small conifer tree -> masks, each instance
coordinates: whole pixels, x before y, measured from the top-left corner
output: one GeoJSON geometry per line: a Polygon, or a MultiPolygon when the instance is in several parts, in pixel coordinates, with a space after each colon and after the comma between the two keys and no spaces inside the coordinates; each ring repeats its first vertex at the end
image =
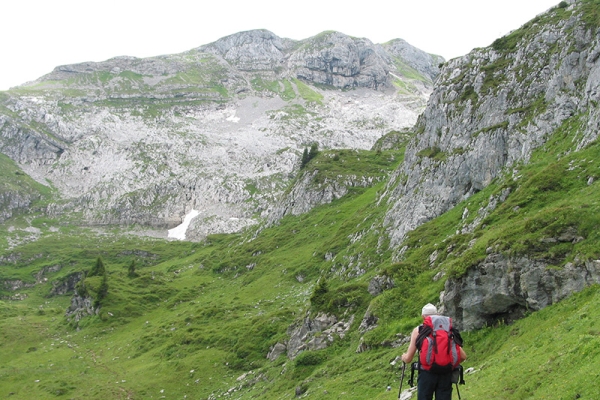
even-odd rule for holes
{"type": "Polygon", "coordinates": [[[106,273],[105,267],[103,261],[101,257],[98,257],[95,264],[92,268],[90,272],[87,276],[89,277],[96,276],[104,276],[106,273]]]}
{"type": "Polygon", "coordinates": [[[132,278],[137,276],[137,274],[135,270],[135,260],[132,260],[128,268],[128,277],[132,277],[132,278]]]}
{"type": "Polygon", "coordinates": [[[311,160],[318,154],[318,143],[314,142],[311,146],[310,149],[304,148],[303,154],[302,156],[300,169],[304,168],[308,163],[311,160]]]}
{"type": "Polygon", "coordinates": [[[313,159],[318,153],[318,143],[314,142],[313,144],[312,142],[308,155],[308,159],[309,161],[313,159]]]}
{"type": "MultiPolygon", "coordinates": [[[[95,264],[87,275],[86,279],[94,277],[101,277],[101,281],[98,287],[94,301],[94,307],[97,308],[100,306],[101,302],[106,296],[108,292],[107,273],[102,258],[98,257],[95,264]]],[[[86,287],[86,292],[88,292],[86,287]]]]}
{"type": "Polygon", "coordinates": [[[304,149],[301,161],[301,165],[300,167],[301,169],[305,167],[309,160],[309,155],[308,150],[309,149],[305,148],[304,149]]]}
{"type": "Polygon", "coordinates": [[[311,305],[317,309],[322,308],[327,302],[327,296],[329,292],[329,286],[327,280],[323,277],[321,277],[318,282],[310,298],[311,305]]]}
{"type": "Polygon", "coordinates": [[[94,307],[99,307],[101,303],[101,301],[105,298],[108,293],[108,287],[107,278],[106,274],[102,277],[102,281],[98,290],[96,298],[94,301],[94,307]]]}

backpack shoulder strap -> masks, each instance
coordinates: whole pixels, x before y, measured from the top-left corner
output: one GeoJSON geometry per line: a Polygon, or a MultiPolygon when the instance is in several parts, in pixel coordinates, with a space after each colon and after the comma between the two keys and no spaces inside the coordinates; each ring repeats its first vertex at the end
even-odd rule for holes
{"type": "Polygon", "coordinates": [[[463,340],[460,333],[458,329],[454,328],[451,329],[451,334],[453,339],[455,343],[462,347],[463,343],[463,340]]]}
{"type": "Polygon", "coordinates": [[[416,341],[416,346],[419,351],[421,351],[421,348],[424,340],[431,335],[432,335],[433,331],[431,327],[425,325],[421,325],[417,328],[419,328],[419,332],[416,341]]]}

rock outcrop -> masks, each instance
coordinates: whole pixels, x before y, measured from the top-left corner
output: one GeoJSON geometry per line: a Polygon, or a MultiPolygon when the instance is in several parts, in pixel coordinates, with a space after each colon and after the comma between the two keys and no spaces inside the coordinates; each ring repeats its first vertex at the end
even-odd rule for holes
{"type": "Polygon", "coordinates": [[[50,296],[60,295],[64,295],[75,292],[77,283],[78,283],[84,278],[85,274],[84,272],[75,272],[68,275],[62,279],[58,280],[52,282],[52,288],[50,292],[50,296]]]}
{"type": "Polygon", "coordinates": [[[317,83],[345,89],[360,87],[365,87],[377,90],[391,86],[390,72],[392,61],[386,53],[382,51],[367,39],[360,39],[352,38],[337,32],[325,32],[302,43],[300,47],[290,56],[289,63],[298,78],[317,83]]]}
{"type": "Polygon", "coordinates": [[[76,294],[71,299],[71,305],[66,309],[65,316],[69,322],[76,325],[81,319],[88,316],[97,315],[99,311],[99,307],[93,307],[94,300],[90,297],[81,296],[76,294]]]}
{"type": "Polygon", "coordinates": [[[352,315],[348,321],[339,321],[335,315],[320,314],[313,318],[307,317],[299,323],[290,327],[288,330],[289,339],[286,344],[281,344],[272,348],[269,354],[271,359],[276,355],[275,350],[277,347],[279,352],[285,347],[288,358],[293,359],[301,352],[305,350],[318,350],[326,348],[337,338],[343,338],[350,328],[354,319],[352,315]]]}
{"type": "Polygon", "coordinates": [[[267,218],[268,224],[272,224],[287,215],[300,215],[309,211],[316,206],[323,204],[327,204],[346,195],[351,187],[369,187],[380,180],[375,177],[351,175],[352,176],[338,176],[332,179],[324,179],[323,182],[316,182],[316,177],[320,174],[318,170],[302,172],[297,182],[292,187],[290,191],[283,196],[269,213],[267,218]]]}
{"type": "Polygon", "coordinates": [[[211,53],[223,58],[229,64],[234,66],[238,69],[244,71],[266,71],[271,72],[282,67],[286,61],[287,55],[294,46],[296,42],[289,39],[284,39],[277,36],[271,32],[266,30],[254,30],[234,34],[220,39],[210,44],[199,47],[196,51],[211,53]]]}
{"type": "Polygon", "coordinates": [[[37,194],[33,193],[24,193],[20,191],[7,189],[0,191],[0,223],[1,223],[9,219],[13,216],[24,211],[28,211],[33,203],[41,197],[37,194]]]}
{"type": "Polygon", "coordinates": [[[536,311],[555,303],[592,284],[600,284],[600,260],[595,260],[567,264],[562,268],[550,267],[547,262],[521,257],[515,258],[497,254],[489,254],[485,261],[473,268],[469,269],[465,275],[459,278],[447,280],[442,298],[446,313],[453,316],[459,328],[463,330],[471,330],[500,323],[509,323],[524,316],[527,312],[536,311]]]}
{"type": "MultiPolygon", "coordinates": [[[[17,291],[23,289],[27,289],[32,288],[38,285],[46,283],[48,280],[47,275],[54,273],[62,269],[62,265],[54,265],[45,267],[38,271],[33,277],[35,281],[24,281],[20,279],[8,279],[0,281],[2,286],[7,290],[12,291],[17,291]]],[[[4,262],[7,260],[0,260],[0,262],[4,262]]],[[[54,294],[64,294],[62,293],[51,293],[54,294]]]]}
{"type": "Polygon", "coordinates": [[[382,276],[378,275],[373,278],[369,283],[368,287],[368,291],[372,296],[376,296],[382,293],[387,290],[394,288],[395,286],[393,279],[387,276],[382,276]]]}

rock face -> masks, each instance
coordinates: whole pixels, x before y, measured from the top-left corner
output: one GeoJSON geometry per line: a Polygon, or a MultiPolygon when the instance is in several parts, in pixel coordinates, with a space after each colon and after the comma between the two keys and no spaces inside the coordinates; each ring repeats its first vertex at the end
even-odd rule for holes
{"type": "Polygon", "coordinates": [[[302,172],[299,178],[288,193],[285,194],[275,205],[272,211],[269,212],[267,220],[268,224],[272,224],[278,221],[286,215],[300,215],[309,211],[316,206],[329,203],[344,196],[348,193],[350,187],[369,187],[380,180],[376,177],[363,175],[339,176],[333,179],[324,179],[323,182],[315,182],[315,178],[318,174],[318,170],[302,172]]]}
{"type": "MultiPolygon", "coordinates": [[[[12,280],[11,279],[0,281],[2,286],[6,289],[10,291],[17,291],[23,289],[36,287],[34,286],[38,285],[43,284],[48,281],[47,275],[58,271],[62,269],[62,265],[46,266],[40,270],[33,276],[34,280],[33,282],[27,282],[18,279],[12,280]]],[[[62,293],[55,293],[52,291],[51,295],[58,294],[64,294],[62,293]]],[[[5,262],[8,260],[2,259],[0,262],[5,262]]],[[[55,282],[53,282],[54,287],[55,282]]]]}
{"type": "MultiPolygon", "coordinates": [[[[34,203],[43,197],[38,189],[42,187],[30,178],[11,160],[5,156],[0,154],[0,170],[2,170],[2,177],[0,180],[0,223],[5,221],[18,214],[28,211],[33,208],[34,203]]],[[[0,114],[0,130],[2,126],[2,117],[0,114]]]]}
{"type": "Polygon", "coordinates": [[[375,90],[390,86],[392,80],[389,76],[390,68],[392,61],[386,53],[367,39],[357,39],[335,32],[325,32],[304,43],[291,55],[289,62],[299,78],[313,82],[343,88],[367,87],[375,90]]]}
{"type": "Polygon", "coordinates": [[[449,279],[446,283],[443,298],[446,313],[453,316],[459,328],[465,330],[471,330],[493,325],[498,322],[509,323],[521,317],[528,311],[536,311],[555,303],[592,284],[600,284],[600,259],[575,264],[570,262],[562,269],[550,268],[545,262],[533,260],[524,257],[512,258],[497,254],[490,254],[483,263],[468,271],[466,275],[458,279],[449,279]]]}
{"type": "Polygon", "coordinates": [[[407,78],[398,68],[414,64],[416,70],[430,56],[416,49],[411,54],[414,60],[387,53],[383,46],[335,32],[327,32],[302,41],[283,39],[265,30],[238,33],[181,54],[147,58],[119,57],[97,63],[91,62],[58,67],[51,73],[19,89],[3,93],[0,99],[0,151],[16,161],[25,172],[42,184],[51,182],[61,198],[47,207],[48,215],[59,216],[79,211],[87,224],[138,224],[165,231],[181,223],[191,209],[200,212],[190,225],[188,239],[199,239],[211,233],[239,231],[266,216],[296,173],[303,148],[316,140],[322,149],[333,148],[369,149],[377,139],[386,133],[413,125],[431,91],[432,77],[425,74],[419,79],[407,78]],[[400,80],[411,90],[399,92],[393,84],[400,80]],[[328,89],[317,89],[313,84],[327,85],[328,89]]]}
{"type": "Polygon", "coordinates": [[[280,343],[276,343],[271,349],[266,358],[273,362],[275,360],[281,355],[286,353],[287,348],[285,344],[280,343]]]}
{"type": "MultiPolygon", "coordinates": [[[[348,331],[354,319],[354,316],[350,317],[349,321],[339,321],[335,315],[320,314],[313,318],[307,317],[299,324],[291,326],[288,330],[290,338],[285,346],[287,352],[287,356],[291,359],[295,358],[301,351],[308,350],[317,350],[326,348],[329,345],[337,338],[343,338],[348,331]]],[[[269,354],[271,358],[274,357],[276,345],[269,354]]],[[[279,350],[284,349],[280,344],[279,350]]]]}
{"type": "Polygon", "coordinates": [[[28,210],[31,205],[35,200],[39,199],[39,195],[28,193],[24,193],[8,189],[0,192],[0,224],[18,213],[28,210]]]}
{"type": "Polygon", "coordinates": [[[513,40],[501,38],[488,48],[476,50],[467,55],[449,61],[443,67],[427,106],[415,127],[418,136],[407,146],[405,161],[393,175],[385,195],[390,197],[386,220],[393,247],[400,249],[407,232],[447,211],[463,200],[487,186],[501,171],[520,162],[527,162],[533,150],[543,144],[548,136],[567,118],[576,114],[585,115],[582,132],[576,147],[581,148],[598,137],[600,116],[596,102],[600,96],[600,43],[598,33],[581,22],[581,8],[572,0],[572,4],[565,12],[567,17],[552,19],[561,9],[554,9],[522,27],[513,40]]]}
{"type": "Polygon", "coordinates": [[[65,295],[69,293],[74,293],[77,285],[84,277],[84,272],[77,272],[70,274],[63,279],[52,282],[52,288],[50,292],[50,296],[59,295],[65,295]]]}
{"type": "Polygon", "coordinates": [[[4,288],[10,291],[17,291],[24,288],[31,288],[35,286],[35,283],[31,283],[25,282],[21,280],[5,280],[2,282],[4,288]]]}
{"type": "Polygon", "coordinates": [[[369,283],[368,287],[368,291],[372,296],[376,296],[382,293],[386,290],[392,289],[395,285],[393,279],[387,276],[375,276],[369,283]]]}
{"type": "Polygon", "coordinates": [[[368,39],[350,37],[340,32],[328,31],[298,42],[281,38],[266,30],[254,30],[231,35],[210,44],[199,47],[197,51],[211,53],[221,58],[227,63],[242,71],[265,71],[274,75],[279,74],[283,76],[300,78],[306,81],[346,89],[358,88],[385,89],[391,88],[394,77],[390,72],[402,75],[397,69],[400,65],[410,67],[422,74],[427,79],[433,82],[439,73],[438,64],[445,61],[441,57],[429,54],[400,39],[393,40],[383,45],[374,44],[368,39]]]}

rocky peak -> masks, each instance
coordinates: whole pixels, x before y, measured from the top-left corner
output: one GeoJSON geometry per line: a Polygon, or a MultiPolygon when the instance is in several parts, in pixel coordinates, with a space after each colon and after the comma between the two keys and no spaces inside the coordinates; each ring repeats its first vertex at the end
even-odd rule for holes
{"type": "Polygon", "coordinates": [[[220,39],[210,44],[199,47],[197,51],[211,53],[217,55],[239,69],[245,71],[265,70],[270,71],[278,67],[280,67],[286,56],[287,51],[293,46],[294,41],[287,39],[283,39],[267,30],[251,30],[230,35],[220,39]]]}
{"type": "Polygon", "coordinates": [[[405,63],[433,81],[436,79],[440,72],[440,64],[445,62],[444,58],[440,56],[427,53],[411,45],[403,39],[394,39],[382,45],[382,48],[390,55],[399,59],[399,62],[405,63]]]}

